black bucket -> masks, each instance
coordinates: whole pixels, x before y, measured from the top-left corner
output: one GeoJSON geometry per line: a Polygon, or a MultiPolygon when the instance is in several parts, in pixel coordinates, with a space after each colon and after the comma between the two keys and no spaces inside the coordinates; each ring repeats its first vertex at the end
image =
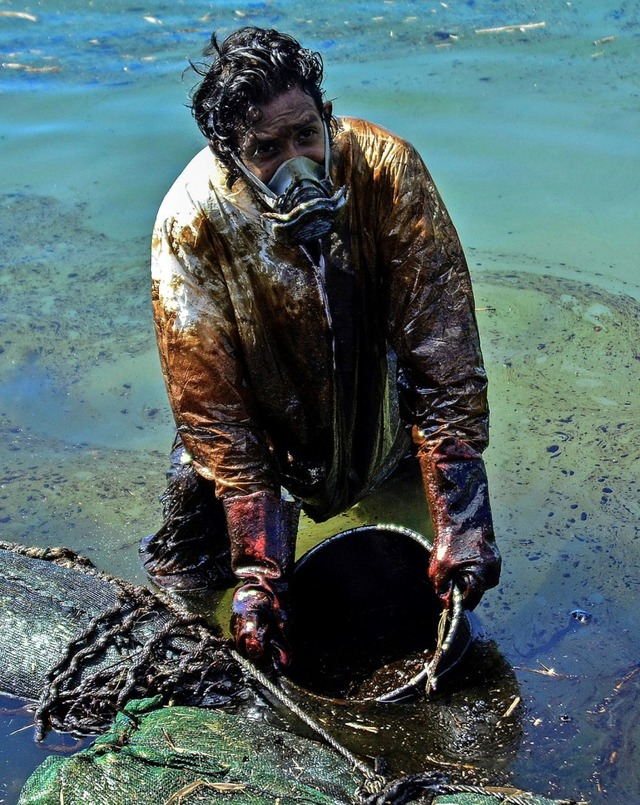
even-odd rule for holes
{"type": "MultiPolygon", "coordinates": [[[[296,564],[291,586],[292,638],[294,662],[287,675],[292,682],[315,694],[335,699],[397,701],[419,695],[431,674],[443,607],[428,579],[430,545],[424,537],[406,528],[391,525],[361,526],[339,533],[310,550],[296,564]]],[[[448,622],[435,669],[438,678],[458,663],[471,642],[471,627],[456,590],[454,611],[448,622]]]]}

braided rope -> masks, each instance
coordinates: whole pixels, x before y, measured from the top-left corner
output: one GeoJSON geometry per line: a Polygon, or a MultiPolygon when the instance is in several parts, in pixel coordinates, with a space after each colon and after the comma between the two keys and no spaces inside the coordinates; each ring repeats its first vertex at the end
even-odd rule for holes
{"type": "Polygon", "coordinates": [[[161,695],[165,702],[176,700],[194,704],[226,702],[240,690],[241,672],[224,651],[227,641],[215,633],[203,617],[187,613],[169,599],[160,601],[150,590],[113,577],[96,569],[92,562],[67,548],[36,548],[0,541],[0,548],[31,559],[43,560],[112,583],[118,599],[115,604],[92,618],[82,633],[68,644],[59,662],[47,672],[44,687],[36,706],[34,720],[36,741],[40,742],[51,728],[78,736],[92,735],[102,731],[112,723],[117,713],[130,699],[161,695]],[[146,618],[159,618],[156,631],[149,635],[134,631],[146,618]],[[107,652],[116,645],[123,655],[105,663],[107,652]]]}
{"type": "Polygon", "coordinates": [[[383,702],[391,702],[396,701],[409,694],[415,693],[424,680],[424,692],[427,697],[437,686],[437,669],[442,659],[448,652],[456,636],[461,619],[464,613],[462,592],[454,585],[452,598],[452,602],[449,607],[444,608],[440,616],[438,627],[436,648],[430,660],[424,665],[423,669],[403,686],[380,696],[376,697],[376,701],[383,702]]]}
{"type": "Polygon", "coordinates": [[[362,789],[368,794],[374,794],[379,792],[383,789],[387,782],[385,778],[378,774],[369,766],[352,753],[322,726],[307,712],[264,673],[234,649],[229,649],[230,655],[250,677],[256,681],[283,704],[286,708],[321,737],[328,744],[347,760],[356,769],[366,778],[362,789]]]}

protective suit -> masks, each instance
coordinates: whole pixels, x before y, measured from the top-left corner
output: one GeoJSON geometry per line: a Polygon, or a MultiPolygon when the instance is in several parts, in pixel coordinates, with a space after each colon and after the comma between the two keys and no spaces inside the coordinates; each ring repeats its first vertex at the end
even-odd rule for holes
{"type": "Polygon", "coordinates": [[[262,225],[260,199],[242,177],[228,187],[226,170],[207,147],[195,157],[175,183],[160,208],[153,240],[153,304],[162,366],[180,437],[200,477],[215,484],[215,497],[223,502],[227,523],[237,522],[232,509],[249,499],[279,501],[284,487],[314,520],[324,520],[353,505],[387,477],[414,440],[436,533],[431,576],[440,592],[446,592],[448,556],[458,569],[484,572],[483,588],[497,584],[500,558],[494,543],[482,451],[488,442],[487,383],[479,344],[470,279],[458,236],[430,176],[414,147],[383,129],[358,119],[340,118],[333,121],[330,167],[334,187],[346,187],[346,200],[330,233],[307,247],[283,244],[269,235],[262,225]]]}

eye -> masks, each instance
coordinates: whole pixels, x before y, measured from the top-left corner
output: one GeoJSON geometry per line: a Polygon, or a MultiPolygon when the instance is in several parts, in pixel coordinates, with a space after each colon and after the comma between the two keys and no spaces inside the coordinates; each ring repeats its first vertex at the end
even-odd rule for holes
{"type": "Polygon", "coordinates": [[[269,156],[274,154],[276,150],[275,144],[267,142],[257,143],[254,152],[256,156],[269,156]]]}
{"type": "Polygon", "coordinates": [[[309,127],[304,129],[299,132],[299,137],[300,141],[306,142],[307,141],[314,138],[317,133],[317,129],[314,127],[309,127]]]}

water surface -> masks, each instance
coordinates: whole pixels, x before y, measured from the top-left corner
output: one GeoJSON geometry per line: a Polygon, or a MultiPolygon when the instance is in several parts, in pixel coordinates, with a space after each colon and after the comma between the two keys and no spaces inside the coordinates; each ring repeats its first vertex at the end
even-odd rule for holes
{"type": "MultiPolygon", "coordinates": [[[[303,2],[160,2],[149,8],[120,0],[99,3],[46,1],[0,4],[1,275],[0,389],[0,538],[25,544],[69,546],[91,557],[102,570],[142,582],[135,549],[141,536],[157,528],[171,421],[157,359],[148,301],[148,241],[156,209],[169,184],[202,142],[184,101],[194,81],[187,60],[196,60],[213,27],[223,34],[242,24],[271,25],[290,32],[325,56],[327,93],[338,113],[364,116],[408,138],[421,150],[465,244],[476,290],[479,321],[491,384],[492,443],[486,455],[497,530],[505,562],[503,582],[480,606],[481,623],[515,671],[523,700],[523,738],[508,769],[517,785],[554,796],[583,796],[593,802],[624,803],[640,788],[632,752],[638,740],[638,532],[638,270],[640,15],[639,3],[478,1],[425,4],[421,2],[336,2],[311,9],[303,2]],[[576,627],[568,614],[577,607],[590,611],[592,621],[576,627]]],[[[428,531],[421,490],[398,486],[320,528],[303,523],[300,549],[354,522],[390,520],[428,531]]],[[[12,714],[3,724],[0,796],[12,803],[21,782],[46,753],[13,735],[12,714]]]]}

